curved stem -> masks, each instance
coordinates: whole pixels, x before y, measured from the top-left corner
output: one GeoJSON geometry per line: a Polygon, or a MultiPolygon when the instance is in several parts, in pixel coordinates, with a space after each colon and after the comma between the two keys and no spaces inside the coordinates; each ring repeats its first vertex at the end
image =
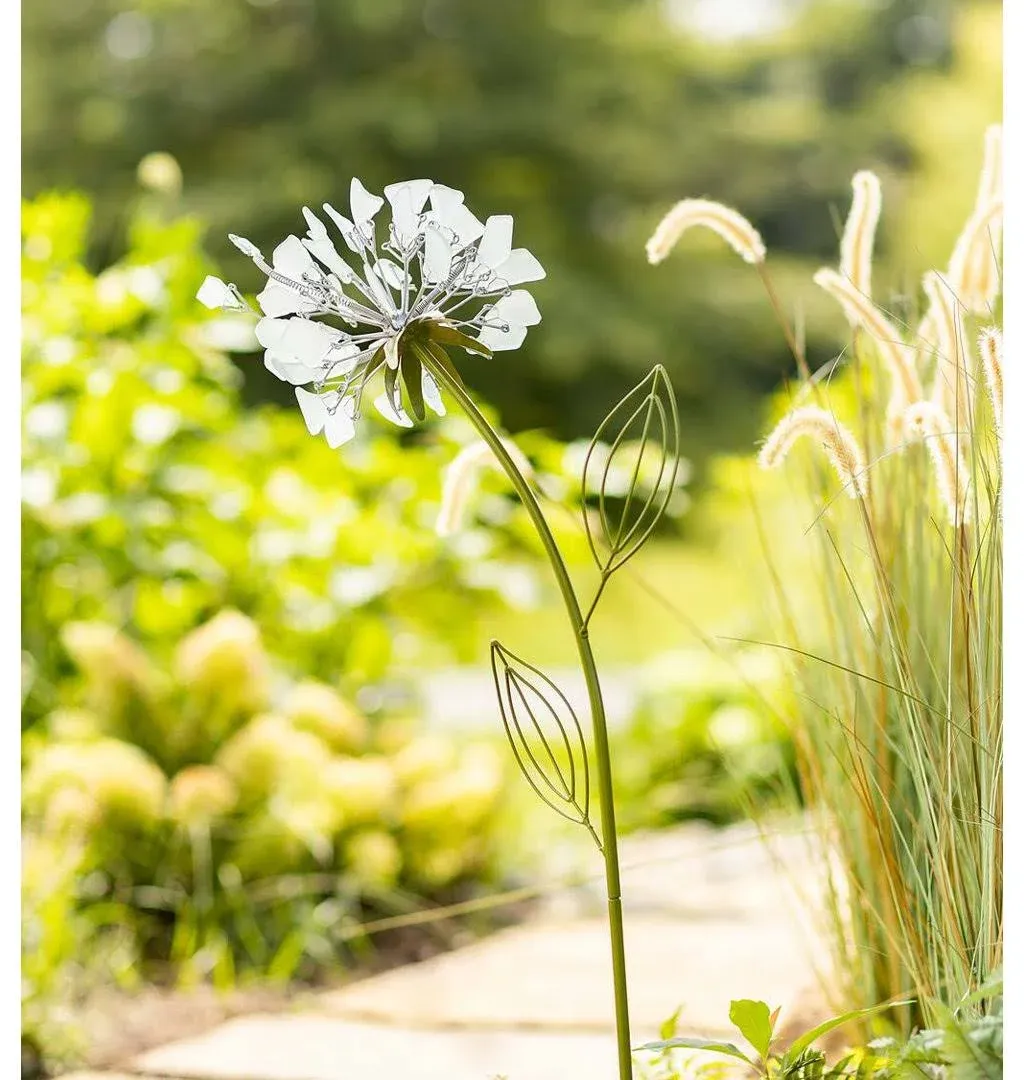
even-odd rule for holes
{"type": "Polygon", "coordinates": [[[490,449],[509,478],[529,515],[543,546],[557,582],[574,636],[587,689],[592,718],[601,821],[601,850],[604,857],[613,976],[620,1080],[632,1080],[632,1061],[629,1025],[620,878],[609,744],[603,698],[587,626],[566,565],[536,496],[495,430],[479,410],[469,394],[431,355],[429,349],[416,345],[420,360],[438,382],[455,400],[490,449]]]}

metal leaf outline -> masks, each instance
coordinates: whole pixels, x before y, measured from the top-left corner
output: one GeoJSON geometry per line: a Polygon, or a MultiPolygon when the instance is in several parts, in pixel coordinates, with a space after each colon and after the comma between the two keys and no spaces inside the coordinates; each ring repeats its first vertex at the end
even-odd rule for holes
{"type": "Polygon", "coordinates": [[[600,424],[588,446],[583,465],[582,487],[584,525],[589,546],[596,563],[606,577],[618,570],[646,543],[664,514],[673,493],[679,468],[680,440],[678,412],[674,393],[665,368],[660,363],[616,404],[600,424]],[[616,524],[609,513],[607,486],[610,473],[634,426],[640,426],[639,448],[633,464],[630,482],[616,524]],[[652,443],[657,447],[658,459],[657,475],[638,511],[635,504],[641,467],[652,443]],[[618,428],[602,467],[594,454],[604,435],[618,428]],[[590,515],[586,511],[587,500],[596,495],[603,554],[590,515]],[[635,514],[630,524],[631,509],[635,514]]]}
{"type": "Polygon", "coordinates": [[[566,696],[548,676],[507,649],[496,640],[491,641],[491,663],[501,719],[518,767],[537,796],[556,813],[587,828],[601,847],[589,816],[590,790],[591,785],[586,741],[580,720],[566,696]],[[552,739],[545,729],[554,727],[559,754],[552,747],[552,739]],[[527,732],[532,733],[538,745],[532,747],[527,732]]]}

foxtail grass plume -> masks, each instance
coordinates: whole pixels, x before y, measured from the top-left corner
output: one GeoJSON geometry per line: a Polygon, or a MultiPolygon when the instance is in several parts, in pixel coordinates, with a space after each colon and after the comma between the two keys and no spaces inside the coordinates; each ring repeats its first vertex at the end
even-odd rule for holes
{"type": "Polygon", "coordinates": [[[949,284],[965,307],[973,313],[988,313],[998,293],[999,277],[995,251],[1004,209],[1002,198],[995,198],[976,210],[968,220],[956,243],[950,261],[948,273],[949,284]]]}
{"type": "Polygon", "coordinates": [[[820,268],[812,280],[840,303],[848,320],[853,326],[861,328],[873,339],[880,355],[888,369],[892,380],[894,396],[906,404],[919,400],[922,395],[922,387],[915,363],[914,349],[903,342],[900,334],[866,294],[861,292],[850,280],[831,268],[820,268]]]}
{"type": "Polygon", "coordinates": [[[852,180],[853,200],[841,241],[840,273],[850,281],[854,288],[867,297],[871,297],[871,277],[875,235],[881,208],[881,188],[879,178],[872,172],[864,170],[856,173],[852,180]]]}
{"type": "Polygon", "coordinates": [[[762,469],[776,468],[783,463],[797,441],[804,436],[814,438],[820,443],[850,498],[866,498],[868,491],[868,482],[864,455],[854,435],[830,413],[816,406],[806,406],[794,410],[782,418],[765,442],[758,456],[758,463],[762,469]]]}
{"type": "Polygon", "coordinates": [[[904,424],[909,435],[923,440],[930,455],[939,493],[951,523],[957,528],[971,521],[970,487],[970,473],[961,451],[960,436],[949,415],[940,406],[930,401],[918,401],[909,406],[904,413],[904,424]]]}
{"type": "Polygon", "coordinates": [[[765,261],[766,250],[761,236],[748,220],[736,211],[720,203],[703,199],[686,199],[679,202],[664,216],[647,242],[646,251],[650,264],[657,264],[665,259],[685,232],[694,227],[704,227],[713,231],[728,243],[745,262],[759,265],[765,261]]]}
{"type": "Polygon", "coordinates": [[[996,327],[988,327],[981,331],[978,342],[982,365],[991,403],[998,439],[1002,440],[1003,395],[1002,356],[1003,343],[1001,331],[996,327]]]}
{"type": "Polygon", "coordinates": [[[936,361],[930,399],[951,416],[955,416],[960,430],[969,430],[970,424],[972,394],[969,375],[970,360],[961,307],[958,298],[940,274],[932,270],[924,275],[923,288],[929,301],[931,316],[935,329],[936,361]]]}
{"type": "Polygon", "coordinates": [[[975,208],[954,251],[950,264],[950,277],[964,306],[974,313],[984,313],[990,310],[999,292],[999,271],[998,256],[1002,227],[1002,125],[992,125],[986,130],[984,155],[975,208]]]}
{"type": "MultiPolygon", "coordinates": [[[[435,525],[437,536],[448,537],[460,531],[464,526],[467,516],[469,504],[475,491],[481,470],[489,466],[498,468],[499,464],[487,444],[480,439],[463,447],[446,469],[442,490],[441,506],[435,525]]],[[[502,440],[505,449],[514,460],[521,473],[528,479],[533,475],[532,465],[511,440],[502,440]]]]}

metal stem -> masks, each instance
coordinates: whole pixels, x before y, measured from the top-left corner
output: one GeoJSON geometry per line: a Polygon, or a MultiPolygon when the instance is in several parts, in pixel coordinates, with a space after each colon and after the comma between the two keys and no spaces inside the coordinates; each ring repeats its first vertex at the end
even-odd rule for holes
{"type": "Polygon", "coordinates": [[[559,587],[576,643],[587,688],[594,730],[594,739],[608,908],[620,1080],[632,1080],[632,1061],[629,1025],[621,893],[610,754],[604,705],[597,669],[589,639],[589,635],[571,579],[559,549],[534,492],[503,444],[501,438],[479,410],[466,390],[451,377],[442,365],[434,362],[427,349],[417,350],[421,361],[439,383],[456,401],[493,453],[512,483],[529,515],[545,550],[559,587]]]}

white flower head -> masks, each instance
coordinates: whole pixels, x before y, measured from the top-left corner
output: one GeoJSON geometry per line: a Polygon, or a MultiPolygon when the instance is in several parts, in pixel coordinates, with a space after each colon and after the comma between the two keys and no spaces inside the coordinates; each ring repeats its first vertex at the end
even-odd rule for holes
{"type": "MultiPolygon", "coordinates": [[[[313,435],[323,432],[332,448],[352,438],[367,382],[380,371],[385,391],[374,398],[378,412],[404,428],[424,418],[426,409],[444,415],[440,389],[424,361],[449,369],[444,347],[454,345],[481,355],[520,347],[527,330],[542,318],[531,295],[517,286],[544,278],[544,270],[529,250],[512,247],[512,217],[497,214],[482,222],[465,206],[463,193],[424,178],[388,185],[382,199],[352,179],[348,217],[327,203],[323,208],[345,244],[342,256],[322,219],[305,207],[306,237],[289,236],[274,249],[269,263],[254,243],[229,233],[229,239],[267,276],[267,284],[257,298],[264,315],[255,329],[269,371],[293,386],[308,429],[313,435]],[[384,225],[381,214],[387,202],[391,221],[384,225]]],[[[235,287],[208,277],[197,297],[208,306],[238,307],[242,298],[235,287]]]]}

